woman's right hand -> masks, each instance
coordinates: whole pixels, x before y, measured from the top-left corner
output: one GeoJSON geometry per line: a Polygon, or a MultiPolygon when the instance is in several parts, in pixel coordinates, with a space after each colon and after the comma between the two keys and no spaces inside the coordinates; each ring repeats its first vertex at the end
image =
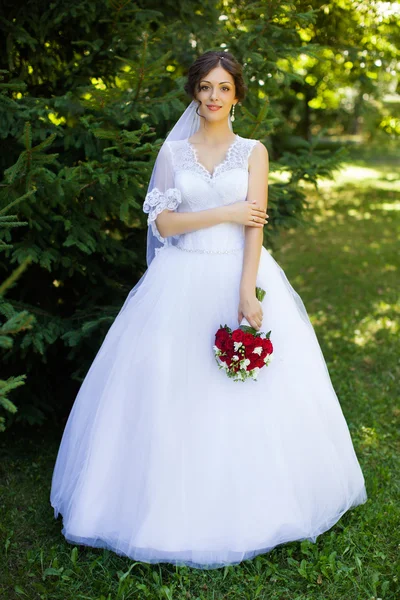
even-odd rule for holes
{"type": "Polygon", "coordinates": [[[268,221],[268,216],[266,213],[266,209],[259,207],[255,201],[251,202],[247,201],[241,201],[230,204],[226,207],[229,212],[229,222],[231,222],[248,226],[259,227],[263,227],[268,221]]]}

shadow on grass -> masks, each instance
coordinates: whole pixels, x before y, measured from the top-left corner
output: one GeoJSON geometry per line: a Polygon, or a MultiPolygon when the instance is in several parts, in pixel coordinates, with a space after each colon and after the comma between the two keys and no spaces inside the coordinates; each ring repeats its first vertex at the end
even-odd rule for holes
{"type": "MultiPolygon", "coordinates": [[[[285,270],[291,282],[304,301],[325,355],[332,378],[342,398],[348,415],[352,417],[355,403],[342,392],[352,391],[363,398],[374,385],[379,396],[386,393],[395,405],[397,392],[395,384],[399,377],[399,335],[400,301],[399,286],[400,266],[398,242],[400,238],[400,189],[380,189],[381,177],[367,187],[364,182],[338,185],[323,189],[320,195],[310,194],[311,208],[307,218],[310,226],[302,231],[290,231],[282,234],[282,243],[275,257],[285,270]]],[[[377,427],[381,413],[376,404],[357,406],[357,413],[377,427]]],[[[383,430],[390,425],[381,423],[383,430]]]]}
{"type": "MultiPolygon", "coordinates": [[[[376,162],[373,167],[379,175],[374,179],[326,186],[319,195],[310,191],[311,208],[307,216],[309,227],[284,233],[275,257],[284,269],[290,281],[303,299],[319,340],[366,478],[369,501],[362,509],[369,531],[364,533],[367,540],[373,531],[374,544],[395,555],[396,545],[391,529],[399,518],[399,512],[394,500],[398,492],[395,474],[399,468],[399,430],[400,330],[400,267],[399,250],[400,228],[400,185],[387,186],[387,172],[393,167],[386,165],[382,170],[376,162]]],[[[361,161],[366,168],[372,167],[367,156],[361,161]]],[[[363,526],[361,520],[356,529],[361,533],[363,526]]],[[[347,521],[347,514],[342,520],[347,521]]]]}

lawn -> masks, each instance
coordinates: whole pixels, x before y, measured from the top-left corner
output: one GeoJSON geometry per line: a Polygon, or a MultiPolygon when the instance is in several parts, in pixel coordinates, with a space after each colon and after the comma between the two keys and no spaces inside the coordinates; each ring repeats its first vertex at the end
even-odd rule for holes
{"type": "Polygon", "coordinates": [[[51,477],[63,425],[59,429],[12,431],[1,434],[0,493],[0,547],[3,555],[0,565],[0,597],[5,599],[82,600],[147,599],[212,600],[395,600],[400,598],[400,540],[399,463],[400,297],[399,259],[400,219],[400,180],[395,171],[400,163],[400,149],[370,145],[351,151],[350,158],[334,181],[324,181],[318,193],[309,188],[310,205],[304,226],[283,232],[273,255],[303,299],[315,328],[365,476],[368,498],[367,503],[348,511],[332,529],[320,536],[315,544],[308,542],[292,542],[237,566],[205,571],[165,564],[149,565],[120,557],[109,551],[69,545],[61,535],[61,520],[55,521],[49,499],[51,477]]]}

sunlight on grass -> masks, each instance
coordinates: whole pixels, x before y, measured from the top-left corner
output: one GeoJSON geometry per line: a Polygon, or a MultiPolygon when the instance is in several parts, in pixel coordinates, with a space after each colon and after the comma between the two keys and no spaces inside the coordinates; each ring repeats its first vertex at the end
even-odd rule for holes
{"type": "Polygon", "coordinates": [[[400,300],[398,304],[390,304],[386,302],[381,300],[374,305],[375,311],[381,313],[379,314],[395,311],[398,315],[400,318],[400,300]]]}
{"type": "Polygon", "coordinates": [[[314,327],[320,327],[325,326],[328,322],[329,318],[325,311],[321,310],[320,310],[315,313],[308,311],[308,314],[311,322],[314,327]]]}
{"type": "Polygon", "coordinates": [[[377,432],[375,428],[361,425],[359,435],[361,447],[377,447],[379,444],[379,440],[377,432]]]}
{"type": "Polygon", "coordinates": [[[347,212],[348,215],[358,220],[367,220],[371,219],[372,216],[370,212],[363,211],[359,211],[355,209],[349,209],[347,212]]]}
{"type": "Polygon", "coordinates": [[[376,337],[378,333],[384,331],[389,335],[398,336],[400,332],[400,304],[391,304],[381,301],[373,304],[373,312],[362,319],[354,331],[354,336],[353,341],[358,346],[364,346],[372,343],[376,341],[376,337]],[[389,316],[381,313],[391,313],[389,316]]]}
{"type": "MultiPolygon", "coordinates": [[[[390,272],[395,271],[399,268],[396,265],[386,264],[383,268],[382,270],[385,272],[390,272]]],[[[372,247],[372,244],[371,245],[372,247]]]]}
{"type": "MultiPolygon", "coordinates": [[[[318,185],[321,190],[334,188],[349,184],[363,188],[367,187],[371,187],[383,190],[392,191],[400,191],[400,178],[397,171],[389,172],[383,170],[383,169],[359,166],[352,163],[344,163],[342,167],[334,174],[334,180],[321,180],[318,185]]],[[[382,210],[382,205],[376,205],[377,209],[382,210]]],[[[389,208],[386,210],[394,210],[389,208]]]]}
{"type": "Polygon", "coordinates": [[[282,166],[278,166],[276,171],[271,169],[273,169],[273,165],[274,164],[270,163],[270,170],[268,178],[269,178],[269,182],[270,184],[275,183],[287,183],[290,179],[290,172],[282,170],[282,166]]]}
{"type": "Polygon", "coordinates": [[[394,335],[398,334],[400,330],[399,323],[387,317],[383,317],[377,318],[373,315],[364,318],[362,322],[361,320],[359,327],[354,331],[354,343],[359,346],[364,346],[374,341],[377,333],[383,330],[385,330],[391,334],[394,335]]]}
{"type": "Polygon", "coordinates": [[[318,185],[322,188],[330,187],[347,183],[362,182],[380,179],[381,175],[380,171],[377,169],[357,166],[353,164],[347,164],[340,169],[337,173],[334,180],[324,180],[318,185]]]}
{"type": "Polygon", "coordinates": [[[391,204],[390,203],[372,204],[371,203],[370,208],[374,210],[393,211],[400,211],[400,202],[395,202],[391,204]]]}

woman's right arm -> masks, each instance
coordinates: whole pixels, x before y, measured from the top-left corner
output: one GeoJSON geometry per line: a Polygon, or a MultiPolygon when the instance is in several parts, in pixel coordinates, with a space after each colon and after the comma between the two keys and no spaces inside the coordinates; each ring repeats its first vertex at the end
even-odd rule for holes
{"type": "Polygon", "coordinates": [[[156,217],[156,225],[160,235],[164,238],[181,234],[209,227],[227,222],[231,222],[256,227],[263,227],[266,223],[268,219],[265,209],[258,207],[254,202],[240,201],[232,204],[194,212],[178,212],[165,209],[156,217]]]}

